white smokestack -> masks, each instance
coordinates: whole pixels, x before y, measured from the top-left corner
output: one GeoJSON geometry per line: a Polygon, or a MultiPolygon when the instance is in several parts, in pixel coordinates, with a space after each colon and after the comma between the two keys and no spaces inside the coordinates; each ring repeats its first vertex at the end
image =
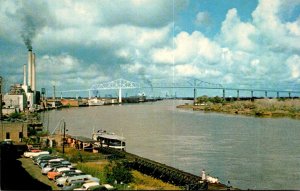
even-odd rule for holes
{"type": "Polygon", "coordinates": [[[30,86],[31,88],[32,82],[32,78],[31,74],[32,70],[32,52],[30,49],[28,52],[28,86],[30,86]]]}
{"type": "Polygon", "coordinates": [[[23,71],[24,78],[23,79],[23,85],[26,86],[27,85],[26,80],[27,80],[26,77],[26,64],[24,64],[23,71]]]}
{"type": "Polygon", "coordinates": [[[31,78],[32,78],[31,83],[32,83],[31,86],[32,91],[35,91],[36,89],[36,76],[35,61],[35,53],[33,53],[32,56],[32,60],[31,75],[32,75],[31,78]]]}

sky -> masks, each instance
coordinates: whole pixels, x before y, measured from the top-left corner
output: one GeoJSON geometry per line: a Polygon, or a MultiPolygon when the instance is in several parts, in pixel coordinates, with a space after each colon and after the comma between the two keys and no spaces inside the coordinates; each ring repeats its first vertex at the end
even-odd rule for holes
{"type": "MultiPolygon", "coordinates": [[[[27,64],[27,50],[31,45],[36,55],[37,83],[37,89],[46,88],[50,93],[54,84],[58,90],[88,89],[96,84],[107,82],[121,78],[132,81],[152,85],[172,82],[185,83],[189,80],[196,79],[215,84],[220,84],[225,87],[275,89],[284,90],[300,90],[300,0],[189,0],[76,0],[30,0],[26,1],[16,0],[0,0],[0,74],[4,79],[4,90],[8,90],[10,85],[16,83],[23,83],[23,64],[27,64]]],[[[163,90],[158,91],[164,94],[163,90]]]]}

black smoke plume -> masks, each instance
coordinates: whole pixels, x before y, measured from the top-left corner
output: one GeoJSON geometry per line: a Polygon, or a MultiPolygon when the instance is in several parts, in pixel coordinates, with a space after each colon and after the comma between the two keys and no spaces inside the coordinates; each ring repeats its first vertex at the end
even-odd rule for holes
{"type": "Polygon", "coordinates": [[[22,31],[21,36],[28,50],[32,50],[32,39],[35,37],[36,33],[36,27],[34,21],[33,23],[33,18],[28,15],[25,15],[24,18],[24,27],[22,31]]]}
{"type": "Polygon", "coordinates": [[[49,20],[49,13],[47,4],[45,2],[35,1],[22,1],[22,6],[19,11],[19,16],[23,24],[21,32],[21,36],[28,50],[32,50],[33,41],[36,36],[42,29],[46,25],[49,20]]]}

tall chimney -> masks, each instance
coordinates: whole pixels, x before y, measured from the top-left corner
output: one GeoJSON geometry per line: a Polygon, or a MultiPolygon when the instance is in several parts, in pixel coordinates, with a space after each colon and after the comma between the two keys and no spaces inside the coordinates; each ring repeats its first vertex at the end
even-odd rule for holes
{"type": "Polygon", "coordinates": [[[36,89],[36,76],[35,61],[35,53],[33,53],[32,55],[32,59],[31,74],[31,79],[32,77],[31,83],[31,87],[32,91],[35,91],[36,89]]]}
{"type": "Polygon", "coordinates": [[[24,64],[23,71],[23,77],[24,75],[23,81],[23,85],[26,86],[27,84],[26,79],[27,81],[26,76],[26,64],[24,64]]]}
{"type": "Polygon", "coordinates": [[[32,78],[31,74],[32,70],[32,50],[29,50],[28,53],[28,86],[30,86],[31,88],[32,82],[32,78]]]}
{"type": "Polygon", "coordinates": [[[56,96],[55,93],[56,95],[55,85],[53,85],[53,100],[57,99],[56,98],[56,96]]]}

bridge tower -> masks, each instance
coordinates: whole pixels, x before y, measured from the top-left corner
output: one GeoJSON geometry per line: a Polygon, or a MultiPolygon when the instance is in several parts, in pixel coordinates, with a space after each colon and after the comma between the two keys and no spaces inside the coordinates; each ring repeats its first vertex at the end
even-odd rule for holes
{"type": "Polygon", "coordinates": [[[119,103],[122,103],[122,89],[120,85],[119,90],[119,95],[118,99],[119,103]]]}
{"type": "Polygon", "coordinates": [[[90,91],[95,90],[118,90],[118,102],[121,103],[122,103],[122,89],[131,89],[140,88],[140,85],[137,83],[122,79],[119,79],[109,82],[98,84],[93,85],[89,90],[89,97],[90,95],[90,91]]]}

